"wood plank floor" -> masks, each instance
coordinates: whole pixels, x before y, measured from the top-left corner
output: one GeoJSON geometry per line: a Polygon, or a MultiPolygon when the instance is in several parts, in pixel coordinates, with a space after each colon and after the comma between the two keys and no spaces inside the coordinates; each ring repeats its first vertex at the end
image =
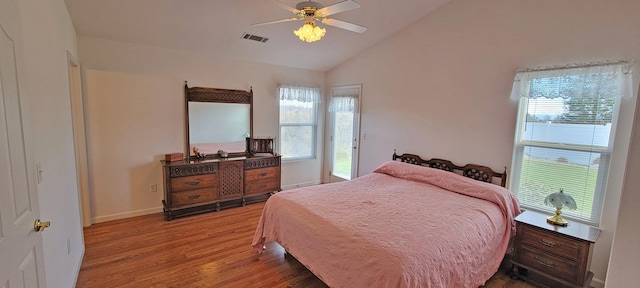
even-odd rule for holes
{"type": "MultiPolygon", "coordinates": [[[[257,254],[250,246],[264,203],[257,203],[241,207],[225,209],[221,211],[179,218],[165,222],[161,213],[95,224],[84,229],[85,243],[85,253],[76,287],[269,287],[328,287],[292,257],[285,255],[284,251],[277,243],[269,242],[265,253],[257,254]]],[[[500,271],[483,287],[492,288],[508,287],[521,288],[533,287],[521,281],[512,279],[500,271]]]]}

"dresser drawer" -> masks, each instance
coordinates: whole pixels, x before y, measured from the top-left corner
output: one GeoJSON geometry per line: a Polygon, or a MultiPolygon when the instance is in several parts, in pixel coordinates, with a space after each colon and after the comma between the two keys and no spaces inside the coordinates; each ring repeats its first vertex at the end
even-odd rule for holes
{"type": "Polygon", "coordinates": [[[217,189],[211,187],[207,187],[209,188],[204,188],[186,191],[171,193],[171,206],[181,206],[195,204],[203,203],[212,201],[217,200],[217,189]]]}
{"type": "Polygon", "coordinates": [[[520,224],[518,228],[521,234],[519,239],[521,244],[525,244],[537,249],[560,256],[568,258],[569,260],[578,261],[583,258],[584,253],[588,253],[588,245],[577,240],[559,235],[550,233],[532,226],[520,224]]]}
{"type": "Polygon", "coordinates": [[[263,168],[270,167],[280,167],[280,157],[278,156],[276,157],[266,157],[250,158],[245,160],[244,162],[244,166],[245,170],[249,171],[250,170],[263,168]]]}
{"type": "Polygon", "coordinates": [[[196,189],[210,187],[218,186],[217,179],[217,174],[204,174],[202,175],[189,176],[183,177],[171,178],[171,191],[176,192],[196,189]]]}
{"type": "Polygon", "coordinates": [[[525,245],[518,247],[519,250],[515,260],[522,264],[546,274],[552,276],[574,283],[581,283],[585,280],[579,274],[578,262],[569,260],[543,252],[525,245]]]}
{"type": "Polygon", "coordinates": [[[278,167],[270,167],[266,168],[256,169],[250,170],[246,170],[245,175],[245,181],[258,181],[264,179],[278,179],[280,176],[280,168],[278,167]]]}
{"type": "Polygon", "coordinates": [[[275,192],[280,190],[280,184],[279,179],[262,179],[257,181],[245,182],[245,195],[257,194],[261,194],[269,192],[275,192]]]}

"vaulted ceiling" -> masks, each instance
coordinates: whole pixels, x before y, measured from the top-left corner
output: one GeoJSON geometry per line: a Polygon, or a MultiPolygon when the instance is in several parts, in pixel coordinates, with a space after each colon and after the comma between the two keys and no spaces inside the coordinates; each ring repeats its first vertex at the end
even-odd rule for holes
{"type": "MultiPolygon", "coordinates": [[[[78,35],[202,53],[237,59],[319,71],[327,71],[379,42],[445,4],[448,0],[355,0],[360,4],[360,8],[331,15],[332,18],[364,26],[369,29],[361,34],[322,24],[316,23],[326,29],[326,36],[319,41],[311,43],[302,42],[292,32],[303,25],[303,20],[253,27],[251,24],[294,17],[293,13],[284,9],[273,0],[65,0],[76,31],[78,35]],[[241,38],[244,32],[268,38],[267,42],[263,43],[241,38]]],[[[278,0],[283,4],[294,8],[301,0],[278,0]]],[[[327,7],[343,0],[315,0],[327,7]]]]}

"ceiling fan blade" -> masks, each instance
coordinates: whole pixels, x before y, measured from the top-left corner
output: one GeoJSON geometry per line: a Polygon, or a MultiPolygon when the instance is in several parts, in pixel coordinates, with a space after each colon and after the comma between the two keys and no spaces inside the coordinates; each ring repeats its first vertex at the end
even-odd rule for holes
{"type": "Polygon", "coordinates": [[[299,14],[300,12],[300,11],[294,8],[287,5],[276,0],[271,0],[274,2],[279,6],[284,9],[290,11],[295,14],[299,14]]]}
{"type": "Polygon", "coordinates": [[[324,18],[322,21],[322,23],[351,31],[359,33],[364,33],[367,29],[366,27],[351,23],[339,20],[334,19],[324,18]]]}
{"type": "Polygon", "coordinates": [[[278,20],[263,22],[259,23],[251,24],[251,26],[259,26],[273,24],[287,22],[293,21],[300,20],[299,18],[285,18],[287,19],[282,19],[278,20]]]}
{"type": "Polygon", "coordinates": [[[328,16],[342,12],[358,8],[360,7],[360,4],[352,0],[346,0],[341,2],[316,10],[318,11],[316,12],[324,16],[328,16]]]}

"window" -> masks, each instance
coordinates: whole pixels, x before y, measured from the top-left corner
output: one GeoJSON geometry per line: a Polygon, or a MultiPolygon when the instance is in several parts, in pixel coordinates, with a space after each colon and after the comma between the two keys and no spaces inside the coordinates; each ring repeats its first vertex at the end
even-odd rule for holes
{"type": "Polygon", "coordinates": [[[289,85],[280,85],[279,89],[280,109],[280,152],[284,160],[305,159],[312,159],[316,157],[317,114],[317,109],[320,92],[319,88],[308,87],[289,85]]]}
{"type": "Polygon", "coordinates": [[[549,194],[562,189],[576,200],[577,210],[562,209],[563,216],[595,225],[599,223],[605,191],[619,103],[622,97],[631,97],[631,78],[630,65],[626,63],[609,64],[520,72],[516,75],[511,99],[519,99],[519,110],[515,136],[510,186],[524,208],[551,212],[555,208],[544,205],[544,198],[549,194]]]}

